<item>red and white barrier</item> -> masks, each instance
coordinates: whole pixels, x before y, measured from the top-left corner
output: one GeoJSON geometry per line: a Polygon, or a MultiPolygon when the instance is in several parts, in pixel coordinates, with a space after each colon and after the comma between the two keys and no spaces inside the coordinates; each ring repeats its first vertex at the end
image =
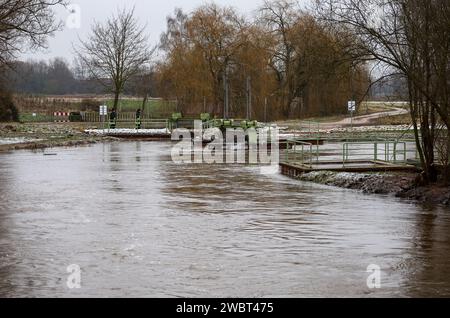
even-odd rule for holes
{"type": "Polygon", "coordinates": [[[57,123],[66,123],[70,122],[69,119],[70,113],[68,112],[54,112],[54,122],[57,123]]]}

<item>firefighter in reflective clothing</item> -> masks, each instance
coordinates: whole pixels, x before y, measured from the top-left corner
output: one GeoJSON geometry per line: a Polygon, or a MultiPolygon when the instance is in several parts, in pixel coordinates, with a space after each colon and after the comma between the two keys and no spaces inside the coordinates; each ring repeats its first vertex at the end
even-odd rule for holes
{"type": "Polygon", "coordinates": [[[117,110],[113,109],[110,114],[109,119],[109,128],[112,129],[116,129],[117,115],[116,111],[117,110]]]}
{"type": "Polygon", "coordinates": [[[136,123],[136,129],[141,129],[142,125],[141,113],[141,109],[138,109],[136,112],[136,120],[135,125],[136,123]]]}

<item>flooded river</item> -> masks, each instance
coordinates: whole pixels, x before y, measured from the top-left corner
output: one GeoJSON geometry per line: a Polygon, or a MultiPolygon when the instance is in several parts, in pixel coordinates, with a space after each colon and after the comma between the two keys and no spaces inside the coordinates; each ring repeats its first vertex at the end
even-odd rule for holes
{"type": "Polygon", "coordinates": [[[381,297],[450,296],[450,211],[443,208],[427,208],[387,196],[364,195],[357,192],[296,181],[279,175],[262,175],[259,167],[240,165],[175,165],[169,158],[171,143],[125,142],[95,145],[90,147],[51,150],[55,155],[49,156],[39,152],[21,151],[0,154],[0,296],[51,297],[294,297],[381,297]],[[373,263],[381,268],[381,289],[369,289],[367,267],[373,263]],[[81,268],[81,288],[69,289],[67,268],[74,263],[81,268]]]}

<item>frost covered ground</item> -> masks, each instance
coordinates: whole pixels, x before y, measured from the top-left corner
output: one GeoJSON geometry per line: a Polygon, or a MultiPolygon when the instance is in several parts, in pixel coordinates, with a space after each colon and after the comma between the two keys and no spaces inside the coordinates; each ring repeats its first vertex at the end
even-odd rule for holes
{"type": "Polygon", "coordinates": [[[168,129],[164,128],[165,129],[138,129],[140,130],[132,129],[95,129],[85,130],[86,133],[92,135],[102,136],[111,135],[117,136],[124,135],[134,135],[138,136],[140,135],[151,136],[170,135],[170,131],[168,129]]]}
{"type": "Polygon", "coordinates": [[[354,133],[377,132],[387,132],[406,131],[411,129],[411,127],[407,125],[393,125],[389,126],[365,126],[349,128],[343,128],[321,129],[311,130],[307,129],[295,130],[289,130],[284,127],[280,127],[280,137],[285,138],[293,137],[296,135],[318,133],[325,135],[331,135],[335,133],[347,133],[351,132],[354,133]]]}
{"type": "Polygon", "coordinates": [[[322,171],[320,172],[314,172],[306,173],[298,177],[299,180],[318,183],[330,186],[335,186],[343,188],[361,191],[368,194],[378,194],[393,195],[397,197],[416,200],[420,202],[436,204],[450,205],[450,187],[443,184],[422,187],[417,185],[416,182],[418,177],[417,173],[400,172],[382,173],[349,173],[345,172],[341,173],[322,171]]]}
{"type": "Polygon", "coordinates": [[[8,145],[19,144],[35,142],[41,141],[41,139],[37,139],[22,137],[15,137],[11,138],[0,138],[0,145],[8,145]]]}

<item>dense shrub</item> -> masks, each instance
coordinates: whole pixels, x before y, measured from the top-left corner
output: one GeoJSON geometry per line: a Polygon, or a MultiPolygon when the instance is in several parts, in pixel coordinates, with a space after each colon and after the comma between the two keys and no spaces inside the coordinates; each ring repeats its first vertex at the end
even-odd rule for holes
{"type": "Polygon", "coordinates": [[[102,103],[94,99],[93,99],[86,98],[81,101],[81,111],[98,111],[98,109],[101,104],[102,103]]]}
{"type": "Polygon", "coordinates": [[[12,94],[6,91],[4,91],[0,89],[0,122],[17,121],[19,120],[19,114],[17,109],[13,100],[12,94]]]}

